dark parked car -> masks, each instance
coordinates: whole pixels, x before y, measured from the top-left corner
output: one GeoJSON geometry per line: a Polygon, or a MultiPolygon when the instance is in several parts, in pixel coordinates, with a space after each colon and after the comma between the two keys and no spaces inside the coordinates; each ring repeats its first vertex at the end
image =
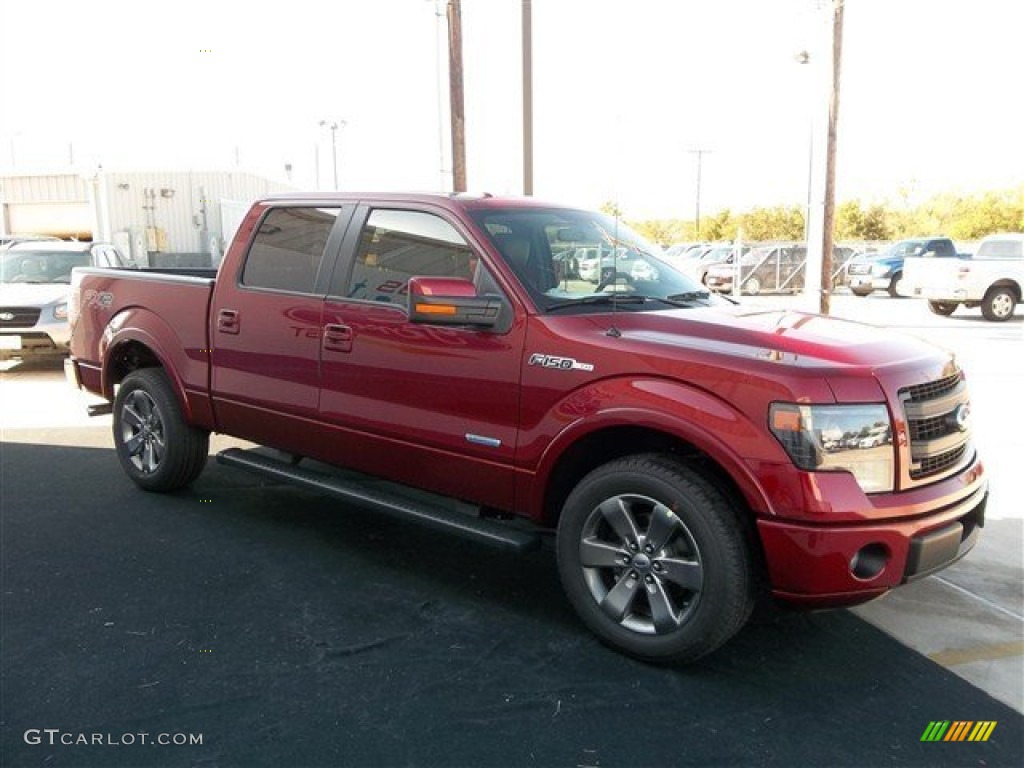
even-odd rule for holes
{"type": "MultiPolygon", "coordinates": [[[[797,292],[803,290],[805,284],[807,249],[803,244],[781,244],[756,247],[745,254],[741,260],[740,293],[754,295],[764,292],[772,293],[797,292]]],[[[735,269],[733,264],[717,264],[707,272],[706,285],[713,290],[720,292],[732,292],[735,269]]],[[[852,249],[844,247],[834,247],[833,252],[833,264],[842,264],[851,257],[852,249]]]]}

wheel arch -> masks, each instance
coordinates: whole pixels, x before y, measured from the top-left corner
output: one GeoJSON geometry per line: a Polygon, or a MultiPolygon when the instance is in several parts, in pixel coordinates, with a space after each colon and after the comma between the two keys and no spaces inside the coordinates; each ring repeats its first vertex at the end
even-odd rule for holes
{"type": "Polygon", "coordinates": [[[105,397],[113,401],[115,387],[134,371],[146,368],[162,368],[168,379],[187,422],[208,428],[213,426],[206,391],[208,366],[205,357],[202,363],[204,371],[199,386],[190,387],[181,371],[191,372],[197,362],[191,359],[174,330],[160,317],[146,310],[135,308],[117,315],[108,326],[101,343],[100,351],[102,360],[101,387],[105,397]],[[195,394],[190,397],[190,388],[195,394]]]}
{"type": "Polygon", "coordinates": [[[1015,294],[1016,300],[1019,304],[1022,300],[1022,288],[1020,283],[1012,278],[1002,278],[995,281],[986,289],[985,293],[986,297],[992,290],[1000,288],[1009,288],[1015,294]]]}
{"type": "Polygon", "coordinates": [[[538,479],[534,501],[541,523],[555,527],[567,496],[584,476],[601,465],[627,456],[647,453],[667,455],[682,463],[697,469],[739,509],[743,516],[752,522],[756,514],[772,514],[770,502],[753,473],[726,446],[707,436],[695,439],[683,430],[643,423],[644,419],[634,418],[633,423],[597,425],[592,429],[579,432],[549,453],[544,471],[538,479]]]}

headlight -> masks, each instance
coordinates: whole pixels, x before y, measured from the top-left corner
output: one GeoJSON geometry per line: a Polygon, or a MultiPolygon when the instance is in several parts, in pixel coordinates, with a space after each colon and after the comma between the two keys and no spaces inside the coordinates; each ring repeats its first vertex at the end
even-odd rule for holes
{"type": "Polygon", "coordinates": [[[68,317],[68,303],[57,304],[54,308],[54,315],[56,319],[61,320],[66,320],[68,317]]]}
{"type": "Polygon", "coordinates": [[[786,403],[773,403],[770,409],[769,418],[770,429],[797,467],[810,471],[844,471],[852,473],[865,494],[893,491],[895,461],[889,415],[885,405],[801,405],[786,403]]]}
{"type": "Polygon", "coordinates": [[[888,275],[893,268],[884,264],[877,264],[872,266],[871,271],[873,276],[883,277],[888,275]]]}

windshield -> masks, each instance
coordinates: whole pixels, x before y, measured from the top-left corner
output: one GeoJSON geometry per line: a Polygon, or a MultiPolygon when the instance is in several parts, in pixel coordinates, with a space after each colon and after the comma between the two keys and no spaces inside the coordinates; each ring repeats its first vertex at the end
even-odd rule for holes
{"type": "Polygon", "coordinates": [[[918,240],[909,240],[896,243],[881,257],[886,258],[912,257],[921,255],[924,252],[926,241],[918,240]]]}
{"type": "Polygon", "coordinates": [[[669,306],[706,305],[725,301],[707,295],[701,286],[658,257],[661,251],[616,219],[600,213],[565,209],[484,209],[471,212],[473,217],[542,311],[607,311],[611,305],[621,305],[631,310],[664,309],[669,306]]]}
{"type": "Polygon", "coordinates": [[[69,252],[17,250],[0,253],[0,283],[70,283],[72,267],[90,265],[90,256],[88,252],[73,251],[69,252]]]}

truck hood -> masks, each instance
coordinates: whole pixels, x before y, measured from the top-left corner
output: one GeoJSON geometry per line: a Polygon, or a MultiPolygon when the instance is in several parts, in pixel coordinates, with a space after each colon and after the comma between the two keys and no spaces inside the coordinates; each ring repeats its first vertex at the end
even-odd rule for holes
{"type": "MultiPolygon", "coordinates": [[[[753,359],[801,367],[820,367],[832,370],[838,367],[866,367],[873,369],[899,364],[934,362],[949,355],[932,345],[910,336],[866,324],[795,311],[738,307],[717,307],[659,312],[620,312],[615,315],[613,323],[622,335],[621,339],[641,354],[652,345],[753,359]]],[[[608,315],[589,317],[606,328],[613,324],[608,315]]]]}
{"type": "Polygon", "coordinates": [[[40,307],[67,301],[70,293],[70,285],[62,283],[2,283],[0,287],[0,304],[7,306],[40,307]]]}

